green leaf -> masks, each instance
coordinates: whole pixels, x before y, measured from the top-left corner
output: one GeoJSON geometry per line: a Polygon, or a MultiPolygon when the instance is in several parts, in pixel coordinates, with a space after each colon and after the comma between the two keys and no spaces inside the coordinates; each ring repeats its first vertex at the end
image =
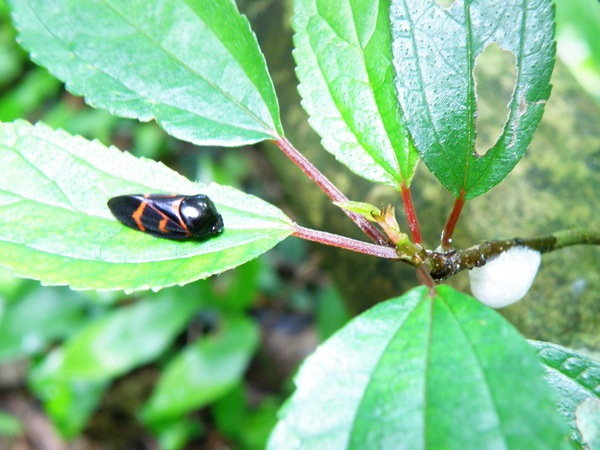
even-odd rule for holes
{"type": "Polygon", "coordinates": [[[556,410],[550,389],[544,381],[542,368],[527,342],[499,314],[468,296],[443,285],[436,288],[437,294],[432,298],[426,287],[415,288],[401,297],[380,304],[355,319],[321,346],[304,364],[296,378],[297,390],[280,413],[281,419],[270,438],[269,449],[313,448],[344,449],[385,448],[405,449],[478,447],[485,448],[566,448],[566,426],[556,410]]]}
{"type": "Polygon", "coordinates": [[[49,97],[58,95],[62,88],[61,83],[49,74],[46,70],[36,67],[20,80],[18,85],[3,95],[0,99],[0,121],[12,121],[28,114],[33,110],[40,107],[45,100],[49,97]]]}
{"type": "Polygon", "coordinates": [[[398,74],[396,85],[408,127],[423,161],[440,182],[454,195],[471,199],[485,192],[503,180],[522,157],[541,119],[545,104],[550,94],[550,78],[554,63],[555,45],[553,39],[553,6],[550,0],[507,0],[500,2],[492,0],[456,0],[451,7],[444,9],[433,0],[392,0],[390,14],[392,22],[394,65],[398,74]],[[509,116],[500,137],[483,157],[475,152],[475,118],[477,113],[473,70],[477,56],[492,42],[514,54],[517,72],[516,85],[509,106],[509,116]]]}
{"type": "Polygon", "coordinates": [[[65,288],[58,289],[39,289],[29,293],[22,298],[8,305],[3,305],[3,312],[0,319],[0,358],[2,362],[43,351],[50,343],[67,336],[79,327],[85,319],[84,313],[88,303],[80,294],[65,288]]]}
{"type": "Polygon", "coordinates": [[[80,0],[37,0],[21,1],[11,0],[12,16],[19,33],[21,43],[31,54],[32,59],[65,82],[70,92],[84,96],[90,105],[107,109],[113,114],[145,121],[154,119],[169,133],[177,138],[204,145],[240,145],[274,138],[282,133],[277,102],[263,56],[246,19],[239,14],[234,1],[204,0],[155,0],[148,2],[80,0]]]}
{"type": "Polygon", "coordinates": [[[600,33],[600,3],[587,0],[555,0],[556,10],[557,46],[557,55],[567,66],[582,88],[594,97],[596,101],[600,103],[600,43],[598,37],[600,33]]]}
{"type": "Polygon", "coordinates": [[[276,414],[281,402],[273,396],[261,395],[259,405],[249,392],[239,385],[211,406],[212,417],[218,430],[227,437],[230,447],[252,450],[261,450],[265,448],[270,433],[276,423],[276,414]]]}
{"type": "Polygon", "coordinates": [[[368,220],[372,222],[377,222],[373,216],[380,215],[381,209],[376,207],[371,204],[363,202],[349,201],[344,202],[334,202],[335,205],[341,208],[360,214],[368,220]]]}
{"type": "Polygon", "coordinates": [[[3,256],[0,264],[10,267],[17,275],[41,280],[45,284],[59,285],[67,284],[76,289],[159,289],[166,286],[187,283],[232,268],[258,256],[293,232],[291,223],[280,210],[256,198],[229,187],[212,184],[208,186],[191,182],[159,163],[144,159],[137,159],[112,147],[107,148],[96,142],[90,142],[41,125],[34,126],[22,121],[12,124],[0,124],[0,164],[3,168],[3,175],[0,179],[0,252],[3,256]],[[106,205],[107,200],[116,195],[147,192],[172,192],[182,194],[208,193],[224,218],[225,231],[215,238],[201,242],[192,241],[180,242],[157,238],[125,227],[112,216],[106,205]]]}
{"type": "Polygon", "coordinates": [[[105,380],[99,381],[79,380],[75,381],[71,380],[44,379],[37,382],[32,382],[29,387],[36,398],[42,401],[45,413],[51,418],[53,424],[64,438],[73,438],[79,435],[85,427],[90,418],[96,410],[103,396],[110,385],[109,381],[105,380]]]}
{"type": "Polygon", "coordinates": [[[322,136],[324,147],[351,170],[367,179],[399,188],[403,183],[409,185],[418,161],[418,157],[403,125],[401,111],[393,85],[394,71],[391,60],[390,24],[388,14],[389,0],[362,2],[343,0],[296,0],[293,22],[297,74],[300,81],[299,91],[303,99],[302,104],[309,114],[312,127],[322,136]]]}
{"type": "Polygon", "coordinates": [[[3,90],[3,95],[10,95],[11,88],[22,77],[23,69],[27,59],[26,55],[21,50],[15,41],[16,35],[14,28],[8,25],[9,17],[8,7],[0,0],[0,66],[2,69],[0,72],[0,86],[3,90]]]}
{"type": "Polygon", "coordinates": [[[326,286],[319,294],[317,299],[318,301],[316,311],[316,326],[319,338],[321,342],[328,338],[349,321],[351,317],[343,298],[339,292],[332,286],[326,286]]]}
{"type": "Polygon", "coordinates": [[[559,410],[571,427],[573,437],[580,441],[581,437],[576,425],[576,411],[578,406],[588,399],[600,399],[600,362],[580,353],[555,344],[537,341],[528,341],[536,350],[546,369],[546,380],[555,391],[559,401],[559,410]]]}
{"type": "Polygon", "coordinates": [[[22,422],[15,416],[4,411],[0,410],[0,436],[17,436],[23,433],[24,426],[22,422]]]}
{"type": "Polygon", "coordinates": [[[219,309],[230,311],[233,313],[248,310],[253,304],[260,292],[259,288],[260,276],[264,269],[264,265],[260,259],[255,259],[221,276],[215,281],[222,289],[217,288],[220,294],[217,299],[219,309]]]}
{"type": "Polygon", "coordinates": [[[189,441],[202,435],[203,430],[199,421],[188,418],[181,418],[171,422],[161,424],[161,427],[156,427],[152,430],[157,438],[158,447],[162,450],[181,450],[187,448],[186,445],[189,441]]]}
{"type": "Polygon", "coordinates": [[[165,351],[197,311],[201,304],[195,284],[181,288],[175,288],[156,294],[148,294],[153,298],[120,308],[92,322],[60,347],[54,350],[30,372],[29,383],[32,390],[44,405],[44,409],[64,437],[73,437],[79,434],[97,407],[104,393],[113,379],[139,366],[155,359],[165,351]]]}
{"type": "Polygon", "coordinates": [[[239,383],[258,343],[259,333],[255,323],[245,318],[229,318],[215,334],[198,340],[176,357],[166,369],[154,392],[141,413],[144,422],[149,423],[173,419],[206,405],[221,397],[239,383]]]}
{"type": "Polygon", "coordinates": [[[109,314],[91,323],[63,345],[48,356],[44,362],[36,368],[36,373],[32,375],[38,383],[44,380],[71,381],[77,380],[88,381],[102,381],[112,379],[156,358],[164,352],[200,307],[200,299],[192,295],[186,295],[186,291],[181,288],[167,291],[130,306],[120,308],[109,314]]]}

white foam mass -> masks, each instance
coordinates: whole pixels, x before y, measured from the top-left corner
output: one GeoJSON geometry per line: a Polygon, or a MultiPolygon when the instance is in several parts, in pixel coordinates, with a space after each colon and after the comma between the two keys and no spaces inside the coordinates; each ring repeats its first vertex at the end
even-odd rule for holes
{"type": "Polygon", "coordinates": [[[533,282],[541,261],[541,253],[526,247],[519,246],[513,247],[490,260],[482,267],[474,268],[469,271],[470,285],[473,296],[481,302],[493,308],[501,308],[516,302],[524,297],[533,282]]]}

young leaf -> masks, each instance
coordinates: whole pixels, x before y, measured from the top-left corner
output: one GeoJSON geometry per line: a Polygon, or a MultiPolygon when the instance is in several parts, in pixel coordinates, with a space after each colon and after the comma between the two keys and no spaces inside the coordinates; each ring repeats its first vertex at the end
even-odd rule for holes
{"type": "Polygon", "coordinates": [[[331,0],[296,0],[293,22],[297,74],[300,81],[299,91],[303,99],[302,104],[309,114],[311,126],[322,136],[324,147],[351,170],[365,178],[399,188],[403,183],[409,185],[418,161],[418,157],[402,123],[402,115],[393,84],[394,72],[391,61],[390,24],[388,14],[389,0],[362,2],[331,0]]]}
{"type": "Polygon", "coordinates": [[[581,439],[576,423],[576,408],[588,399],[600,399],[600,362],[580,353],[555,344],[531,340],[530,344],[534,347],[545,366],[546,372],[546,380],[555,391],[558,398],[561,412],[571,427],[573,436],[577,439],[581,439]]]}
{"type": "Polygon", "coordinates": [[[256,325],[244,317],[229,319],[215,335],[200,339],[175,358],[167,368],[155,391],[140,415],[146,423],[173,419],[214,401],[233,388],[240,381],[258,342],[259,334],[256,325]]]}
{"type": "Polygon", "coordinates": [[[364,217],[368,220],[372,222],[376,222],[373,216],[380,214],[380,209],[371,204],[363,202],[349,201],[344,202],[334,202],[335,205],[341,208],[358,213],[364,217]]]}
{"type": "Polygon", "coordinates": [[[280,412],[281,419],[270,438],[269,449],[322,448],[332,449],[395,448],[405,449],[475,447],[480,448],[566,448],[566,426],[556,410],[550,389],[544,381],[542,368],[527,342],[499,314],[468,296],[441,285],[432,299],[426,287],[416,288],[397,298],[378,305],[352,321],[324,344],[305,362],[296,378],[297,391],[280,412]]]}
{"type": "Polygon", "coordinates": [[[66,83],[70,92],[84,96],[90,105],[107,109],[114,114],[146,121],[154,119],[168,132],[177,138],[204,145],[240,145],[273,138],[282,133],[276,96],[263,57],[247,20],[239,14],[233,1],[221,0],[186,1],[182,0],[155,0],[148,2],[77,0],[32,0],[27,2],[11,0],[12,15],[22,43],[34,60],[66,83]]]}
{"type": "Polygon", "coordinates": [[[555,45],[553,39],[553,6],[550,0],[508,0],[500,2],[492,0],[457,0],[448,8],[443,8],[434,0],[392,0],[390,14],[392,22],[394,65],[398,74],[396,85],[408,127],[423,161],[440,182],[457,197],[464,194],[465,199],[471,199],[487,191],[506,177],[523,155],[542,117],[544,106],[550,94],[550,78],[554,63],[555,45]],[[509,116],[500,137],[483,157],[475,152],[475,132],[476,102],[473,70],[477,56],[492,42],[515,55],[517,74],[516,83],[509,107],[509,116]]]}
{"type": "Polygon", "coordinates": [[[290,222],[280,210],[256,198],[229,187],[212,184],[208,186],[191,182],[159,163],[149,160],[136,158],[113,147],[106,147],[39,124],[35,126],[21,121],[14,124],[0,124],[0,164],[3,168],[3,175],[0,179],[0,252],[3,256],[0,264],[10,267],[17,275],[41,280],[44,284],[57,285],[69,284],[74,289],[159,289],[166,286],[188,283],[232,268],[260,255],[293,232],[290,222]],[[153,237],[126,227],[114,218],[106,205],[108,199],[117,194],[170,192],[189,195],[201,193],[209,195],[223,217],[225,228],[223,233],[209,240],[177,242],[153,237]]]}

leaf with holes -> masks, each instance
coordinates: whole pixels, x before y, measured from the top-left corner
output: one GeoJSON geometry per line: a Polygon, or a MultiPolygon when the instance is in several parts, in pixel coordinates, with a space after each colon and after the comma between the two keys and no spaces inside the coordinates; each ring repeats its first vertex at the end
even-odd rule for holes
{"type": "Polygon", "coordinates": [[[389,0],[379,0],[364,2],[345,0],[296,0],[293,20],[295,49],[294,56],[297,63],[297,74],[300,81],[299,91],[303,99],[302,104],[309,114],[311,126],[322,136],[324,147],[351,170],[367,179],[400,188],[404,184],[409,185],[418,161],[418,156],[403,124],[401,110],[393,84],[394,70],[391,62],[392,58],[390,37],[389,0]]]}
{"type": "Polygon", "coordinates": [[[282,133],[276,96],[264,59],[246,18],[240,15],[233,1],[205,0],[201,2],[180,0],[127,1],[123,0],[35,0],[21,1],[11,0],[12,16],[22,44],[30,53],[34,61],[48,68],[50,72],[65,82],[70,92],[84,96],[90,105],[107,109],[114,114],[146,121],[154,119],[168,132],[177,138],[204,145],[240,145],[273,138],[282,133]]]}
{"type": "Polygon", "coordinates": [[[482,194],[503,180],[522,157],[541,119],[545,104],[550,94],[550,78],[554,64],[555,44],[553,40],[554,10],[550,0],[507,0],[500,2],[492,0],[457,0],[448,8],[442,8],[433,0],[392,0],[390,14],[392,23],[394,64],[397,74],[396,86],[407,124],[421,158],[436,177],[453,195],[470,199],[482,194]],[[483,157],[475,152],[475,128],[476,106],[475,83],[473,72],[476,59],[492,42],[514,54],[517,72],[515,88],[509,106],[509,114],[500,137],[483,157]]]}
{"type": "Polygon", "coordinates": [[[113,147],[109,147],[39,125],[34,126],[20,120],[14,124],[0,124],[0,166],[4,169],[0,181],[0,263],[12,269],[17,275],[40,280],[45,284],[58,285],[68,284],[74,289],[156,289],[177,284],[185,284],[240,265],[264,253],[293,232],[292,223],[279,209],[257,198],[226,186],[193,183],[161,164],[150,160],[136,158],[113,147]],[[187,195],[206,194],[213,200],[226,225],[223,233],[204,241],[173,241],[157,238],[126,227],[115,219],[107,207],[107,200],[115,195],[165,192],[187,195]]]}

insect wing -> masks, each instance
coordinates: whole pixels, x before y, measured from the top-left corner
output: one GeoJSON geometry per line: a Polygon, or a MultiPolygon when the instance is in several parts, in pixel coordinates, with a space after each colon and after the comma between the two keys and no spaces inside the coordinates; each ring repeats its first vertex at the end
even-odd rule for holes
{"type": "Polygon", "coordinates": [[[115,197],[109,200],[108,207],[116,218],[129,227],[157,237],[179,240],[188,238],[190,234],[179,214],[179,206],[184,197],[179,195],[127,195],[115,197]]]}

